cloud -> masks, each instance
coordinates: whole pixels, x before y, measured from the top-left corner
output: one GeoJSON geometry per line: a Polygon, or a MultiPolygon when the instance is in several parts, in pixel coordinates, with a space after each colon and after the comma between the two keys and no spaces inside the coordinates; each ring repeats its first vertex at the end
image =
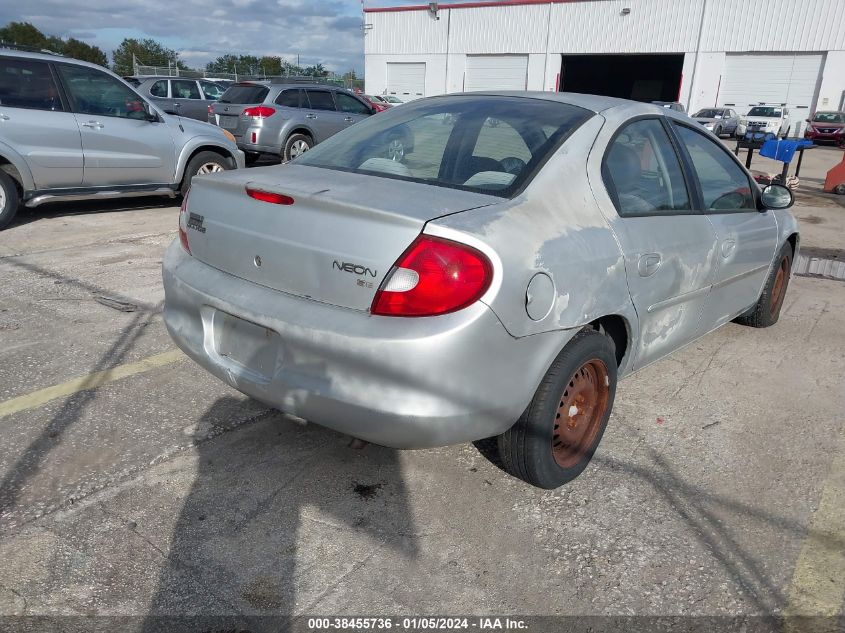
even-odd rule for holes
{"type": "Polygon", "coordinates": [[[293,61],[298,55],[303,66],[321,62],[328,68],[341,72],[354,68],[360,73],[363,69],[363,41],[359,0],[181,0],[175,4],[172,0],[87,0],[83,3],[64,0],[40,0],[35,2],[17,4],[0,2],[0,26],[14,20],[30,22],[47,34],[77,38],[100,47],[110,55],[124,37],[151,37],[180,52],[184,60],[192,66],[201,66],[222,54],[278,55],[293,61]]]}

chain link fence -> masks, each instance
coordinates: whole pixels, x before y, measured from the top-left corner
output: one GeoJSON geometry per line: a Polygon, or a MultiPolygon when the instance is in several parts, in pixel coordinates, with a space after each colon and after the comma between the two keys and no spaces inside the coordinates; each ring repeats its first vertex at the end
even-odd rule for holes
{"type": "Polygon", "coordinates": [[[341,86],[352,89],[363,90],[364,81],[360,79],[348,79],[337,75],[321,76],[320,77],[300,74],[294,75],[260,75],[243,73],[212,72],[204,70],[182,69],[172,66],[152,66],[135,64],[134,73],[135,77],[156,76],[162,76],[196,78],[205,78],[211,80],[249,81],[262,81],[300,83],[314,83],[341,86]]]}

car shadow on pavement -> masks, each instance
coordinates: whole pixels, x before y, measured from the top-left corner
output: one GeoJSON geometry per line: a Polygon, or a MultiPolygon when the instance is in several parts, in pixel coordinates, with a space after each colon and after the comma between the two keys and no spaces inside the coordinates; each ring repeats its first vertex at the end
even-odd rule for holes
{"type": "MultiPolygon", "coordinates": [[[[418,556],[418,543],[398,451],[371,445],[362,451],[348,448],[349,438],[315,425],[300,426],[279,413],[215,438],[212,420],[220,418],[219,411],[231,410],[233,397],[227,396],[216,401],[197,422],[195,439],[196,469],[173,476],[192,478],[188,494],[176,501],[173,511],[178,514],[143,631],[209,630],[290,630],[287,618],[320,610],[332,613],[345,612],[352,606],[343,602],[352,587],[365,589],[372,581],[371,572],[362,584],[357,570],[376,554],[397,557],[404,567],[418,556]],[[350,540],[361,546],[355,552],[347,549],[350,540]]],[[[178,480],[178,490],[188,484],[178,480]]]]}
{"type": "Polygon", "coordinates": [[[73,202],[63,202],[47,203],[38,207],[30,208],[20,205],[17,214],[8,228],[28,224],[42,219],[66,217],[123,211],[154,209],[171,207],[180,205],[180,198],[172,198],[165,196],[147,196],[143,197],[133,197],[102,200],[88,200],[73,202]]]}

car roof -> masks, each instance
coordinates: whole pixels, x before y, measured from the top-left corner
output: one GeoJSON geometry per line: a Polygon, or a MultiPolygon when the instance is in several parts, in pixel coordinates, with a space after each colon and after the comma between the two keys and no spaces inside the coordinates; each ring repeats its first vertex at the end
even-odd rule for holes
{"type": "MultiPolygon", "coordinates": [[[[455,93],[448,95],[439,95],[447,98],[455,96],[501,96],[537,99],[573,105],[597,113],[619,107],[626,107],[639,106],[643,113],[651,113],[658,112],[666,114],[672,113],[676,116],[680,113],[652,104],[613,97],[578,93],[534,91],[482,91],[474,92],[455,93]]],[[[687,119],[684,114],[680,119],[687,119]]]]}
{"type": "Polygon", "coordinates": [[[0,55],[8,57],[15,57],[29,59],[35,59],[44,61],[66,63],[83,66],[91,67],[102,71],[105,67],[92,63],[64,56],[57,53],[39,53],[6,48],[0,45],[0,55]]]}

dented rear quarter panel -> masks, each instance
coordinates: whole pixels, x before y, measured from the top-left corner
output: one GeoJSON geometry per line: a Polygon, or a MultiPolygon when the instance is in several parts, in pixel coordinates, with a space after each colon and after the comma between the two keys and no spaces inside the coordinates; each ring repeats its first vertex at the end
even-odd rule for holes
{"type": "Polygon", "coordinates": [[[618,243],[598,207],[586,174],[588,156],[604,120],[597,114],[576,130],[542,168],[524,191],[512,200],[433,220],[429,225],[445,227],[470,235],[489,245],[501,259],[501,284],[495,295],[484,298],[512,336],[523,337],[551,331],[578,328],[606,315],[619,315],[628,322],[630,339],[636,331],[636,317],[626,283],[624,259],[618,243]],[[526,312],[526,292],[530,281],[538,273],[547,273],[554,283],[553,301],[546,315],[538,320],[531,319],[526,312]]]}

